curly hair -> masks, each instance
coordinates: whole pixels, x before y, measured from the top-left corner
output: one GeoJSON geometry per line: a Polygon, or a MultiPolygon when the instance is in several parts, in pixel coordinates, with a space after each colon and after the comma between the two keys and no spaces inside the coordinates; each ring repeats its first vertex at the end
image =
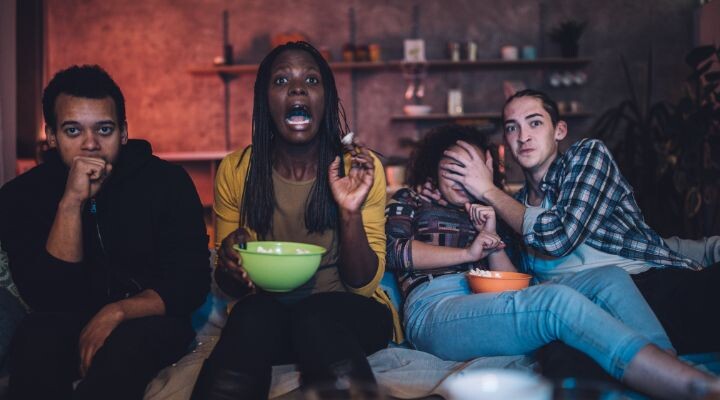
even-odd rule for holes
{"type": "Polygon", "coordinates": [[[438,187],[438,166],[443,156],[443,152],[454,145],[457,141],[461,140],[476,146],[484,151],[489,150],[493,159],[494,182],[498,187],[503,187],[504,177],[501,168],[497,145],[490,143],[486,135],[472,127],[455,124],[448,124],[432,128],[418,144],[411,156],[408,165],[407,184],[412,188],[430,181],[434,186],[438,187]]]}
{"type": "Polygon", "coordinates": [[[273,49],[260,64],[255,82],[252,124],[252,150],[244,192],[240,201],[240,226],[247,226],[256,232],[260,238],[264,238],[272,229],[272,216],[276,206],[272,176],[272,156],[274,145],[274,126],[270,112],[268,95],[273,63],[282,52],[293,50],[299,50],[309,53],[318,65],[325,95],[324,112],[318,134],[318,163],[316,179],[310,192],[305,211],[305,225],[309,232],[320,232],[337,227],[339,211],[330,189],[328,181],[328,167],[337,155],[341,157],[340,174],[344,175],[341,138],[349,131],[344,112],[338,94],[334,76],[328,63],[312,45],[306,42],[289,42],[273,49]]]}

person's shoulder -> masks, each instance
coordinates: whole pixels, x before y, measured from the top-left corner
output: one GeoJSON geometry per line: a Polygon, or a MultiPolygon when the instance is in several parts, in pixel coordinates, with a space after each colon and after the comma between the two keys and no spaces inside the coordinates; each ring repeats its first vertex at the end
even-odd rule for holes
{"type": "Polygon", "coordinates": [[[402,188],[395,192],[388,205],[395,204],[400,204],[409,205],[416,208],[422,206],[425,202],[420,195],[419,195],[410,188],[402,188]]]}
{"type": "Polygon", "coordinates": [[[46,164],[42,163],[9,181],[0,187],[0,196],[5,197],[12,194],[23,194],[32,195],[47,187],[46,182],[50,177],[50,166],[46,164]]]}
{"type": "Polygon", "coordinates": [[[249,145],[245,147],[234,151],[225,156],[222,160],[219,167],[219,171],[234,171],[237,169],[245,170],[249,167],[250,160],[252,152],[252,147],[253,146],[249,145]]]}
{"type": "Polygon", "coordinates": [[[153,179],[156,179],[166,177],[176,177],[188,174],[186,170],[179,164],[168,161],[154,155],[149,158],[147,162],[139,168],[140,176],[148,176],[152,175],[153,179]]]}
{"type": "Polygon", "coordinates": [[[247,146],[236,150],[230,153],[223,158],[223,161],[226,161],[236,165],[241,162],[245,163],[249,162],[250,157],[252,153],[252,145],[247,146]]]}
{"type": "Polygon", "coordinates": [[[599,154],[610,155],[610,152],[605,144],[602,140],[590,138],[585,138],[576,142],[569,147],[566,153],[569,155],[584,154],[599,154]]]}
{"type": "Polygon", "coordinates": [[[574,143],[564,152],[559,161],[568,171],[572,170],[576,165],[586,165],[590,164],[597,165],[610,163],[614,163],[614,158],[604,142],[598,139],[584,138],[574,143]]]}

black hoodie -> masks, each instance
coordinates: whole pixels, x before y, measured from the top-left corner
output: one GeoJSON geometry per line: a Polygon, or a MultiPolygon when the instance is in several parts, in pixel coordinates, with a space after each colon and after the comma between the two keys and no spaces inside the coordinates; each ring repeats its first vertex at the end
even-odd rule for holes
{"type": "Polygon", "coordinates": [[[4,185],[0,190],[0,242],[8,254],[12,276],[23,298],[34,311],[94,312],[104,305],[148,289],[154,289],[164,301],[167,314],[177,316],[188,315],[202,303],[209,289],[208,240],[205,229],[202,206],[192,181],[183,169],[153,156],[150,144],[142,140],[130,140],[121,149],[118,161],[93,202],[87,201],[83,214],[83,261],[71,264],[55,258],[46,251],[45,247],[59,202],[64,192],[68,170],[55,149],[45,153],[45,162],[4,185]]]}

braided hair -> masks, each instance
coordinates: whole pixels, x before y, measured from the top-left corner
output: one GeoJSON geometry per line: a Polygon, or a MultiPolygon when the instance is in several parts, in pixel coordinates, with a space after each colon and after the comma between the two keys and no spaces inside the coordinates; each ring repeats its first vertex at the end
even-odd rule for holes
{"type": "Polygon", "coordinates": [[[309,43],[300,41],[286,43],[275,48],[264,58],[259,67],[255,83],[252,124],[252,149],[247,176],[245,182],[245,189],[240,202],[240,226],[247,226],[256,232],[259,238],[263,238],[272,231],[272,217],[276,204],[272,175],[272,164],[275,132],[269,108],[268,94],[273,63],[281,53],[291,50],[300,50],[309,53],[318,65],[325,95],[324,112],[318,134],[318,162],[316,178],[307,200],[304,218],[306,227],[309,233],[322,232],[328,229],[335,229],[338,225],[338,207],[332,195],[328,180],[328,167],[336,156],[340,156],[340,175],[344,176],[344,170],[341,138],[349,131],[344,111],[340,102],[333,74],[329,65],[319,52],[309,43]]]}

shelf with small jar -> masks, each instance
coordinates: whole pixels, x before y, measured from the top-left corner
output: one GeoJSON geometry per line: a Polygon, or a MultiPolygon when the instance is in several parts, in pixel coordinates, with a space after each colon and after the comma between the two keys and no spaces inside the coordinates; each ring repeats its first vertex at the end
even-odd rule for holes
{"type": "MultiPolygon", "coordinates": [[[[334,62],[329,63],[333,71],[344,71],[401,70],[403,66],[417,64],[431,70],[460,69],[521,69],[525,68],[534,69],[542,68],[549,69],[567,69],[582,68],[591,62],[590,58],[540,58],[531,60],[513,60],[491,59],[472,61],[430,60],[422,62],[408,62],[400,60],[382,61],[334,62]]],[[[235,64],[233,65],[201,66],[189,67],[189,73],[202,75],[213,74],[238,75],[257,72],[258,64],[235,64]]]]}
{"type": "MultiPolygon", "coordinates": [[[[443,113],[432,113],[417,115],[412,115],[402,114],[392,115],[391,118],[394,121],[457,121],[480,120],[487,120],[498,121],[502,119],[501,113],[496,112],[469,112],[471,113],[466,113],[454,115],[443,113]]],[[[593,113],[587,112],[568,112],[563,114],[559,117],[568,119],[579,118],[587,118],[593,116],[593,113]]]]}

